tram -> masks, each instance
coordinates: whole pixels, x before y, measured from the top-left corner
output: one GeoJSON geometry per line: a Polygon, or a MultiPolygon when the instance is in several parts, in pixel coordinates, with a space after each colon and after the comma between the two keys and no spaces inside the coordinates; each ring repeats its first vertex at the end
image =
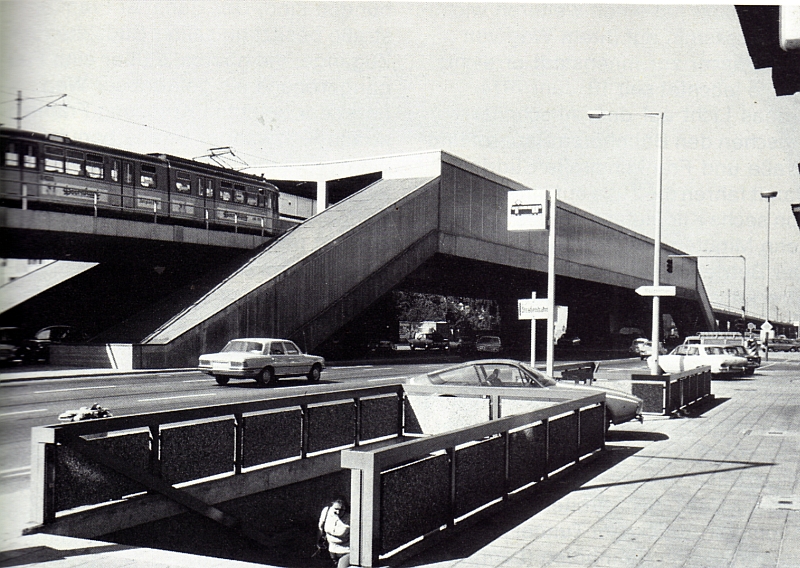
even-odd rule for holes
{"type": "Polygon", "coordinates": [[[0,127],[0,206],[28,209],[49,210],[144,220],[193,226],[274,235],[279,232],[279,189],[262,177],[166,154],[141,154],[74,140],[63,136],[0,127]]]}

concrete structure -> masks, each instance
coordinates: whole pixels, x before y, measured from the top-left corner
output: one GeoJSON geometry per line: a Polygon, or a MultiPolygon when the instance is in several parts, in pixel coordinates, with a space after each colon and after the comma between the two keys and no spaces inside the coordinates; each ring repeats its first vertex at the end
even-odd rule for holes
{"type": "MultiPolygon", "coordinates": [[[[185,367],[195,365],[198,353],[215,351],[235,336],[275,336],[292,338],[304,349],[323,352],[343,333],[362,332],[371,321],[392,317],[385,303],[393,289],[495,300],[499,306],[504,343],[514,350],[515,346],[529,347],[530,323],[517,321],[517,299],[547,296],[547,233],[507,231],[507,192],[530,188],[449,154],[433,152],[329,164],[275,167],[259,173],[276,180],[317,180],[318,199],[333,204],[272,242],[257,235],[223,234],[220,239],[199,229],[153,226],[149,228],[127,221],[90,218],[65,220],[54,213],[5,210],[6,219],[14,229],[38,236],[46,234],[48,225],[72,231],[71,237],[55,243],[66,257],[73,246],[82,259],[102,262],[90,272],[96,280],[124,276],[125,282],[103,282],[95,294],[80,294],[90,283],[85,281],[72,295],[86,313],[108,313],[98,302],[108,293],[141,277],[140,291],[160,291],[139,299],[135,287],[122,298],[118,292],[106,305],[123,302],[130,307],[123,324],[108,322],[94,333],[98,354],[94,366],[108,366],[106,343],[130,344],[131,361],[117,362],[119,368],[185,367]],[[332,200],[325,191],[357,178],[370,184],[345,198],[332,200]],[[175,292],[166,276],[180,274],[183,288],[175,292]],[[54,217],[39,220],[38,213],[54,217]]],[[[560,201],[556,232],[556,304],[569,307],[570,326],[582,338],[605,348],[627,348],[632,338],[620,333],[621,329],[650,329],[649,299],[636,295],[635,288],[652,283],[653,240],[560,201]]],[[[715,319],[694,259],[680,259],[673,273],[662,276],[662,284],[677,287],[676,297],[662,299],[662,314],[676,323],[682,334],[714,328],[715,319]]],[[[682,252],[662,244],[660,261],[682,252]]],[[[74,354],[59,347],[64,362],[75,359],[74,354]]],[[[92,360],[84,348],[81,361],[92,360]]]]}

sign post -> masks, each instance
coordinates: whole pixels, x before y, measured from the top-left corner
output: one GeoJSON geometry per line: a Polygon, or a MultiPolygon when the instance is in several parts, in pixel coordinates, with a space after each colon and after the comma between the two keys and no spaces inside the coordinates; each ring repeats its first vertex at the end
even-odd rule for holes
{"type": "Polygon", "coordinates": [[[532,299],[522,299],[518,300],[518,319],[523,320],[531,320],[531,366],[535,368],[535,356],[536,320],[549,319],[550,316],[549,303],[548,299],[536,299],[536,292],[532,292],[532,299]]]}
{"type": "Polygon", "coordinates": [[[765,361],[768,361],[769,347],[769,340],[773,338],[774,334],[773,327],[769,321],[765,321],[761,326],[761,332],[760,337],[765,349],[765,361]]]}
{"type": "MultiPolygon", "coordinates": [[[[546,314],[541,318],[532,318],[532,334],[531,365],[535,365],[535,319],[548,319],[546,373],[552,377],[553,371],[554,340],[555,294],[555,222],[557,199],[555,190],[522,190],[508,192],[508,223],[507,227],[509,231],[526,231],[549,230],[548,253],[548,295],[546,299],[546,314]]],[[[520,319],[528,319],[523,317],[520,312],[520,319]]]]}

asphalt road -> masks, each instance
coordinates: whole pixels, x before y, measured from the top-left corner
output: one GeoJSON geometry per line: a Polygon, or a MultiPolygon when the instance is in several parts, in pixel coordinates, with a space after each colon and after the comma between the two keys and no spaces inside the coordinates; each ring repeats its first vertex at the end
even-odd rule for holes
{"type": "Polygon", "coordinates": [[[366,365],[343,367],[330,367],[325,370],[319,383],[309,384],[305,378],[281,379],[275,387],[260,387],[252,380],[233,380],[226,386],[219,386],[212,377],[195,371],[95,376],[84,376],[72,378],[40,378],[22,381],[0,383],[0,492],[15,491],[27,486],[30,469],[30,432],[33,427],[57,423],[59,413],[97,403],[111,411],[114,416],[237,402],[243,402],[325,389],[327,385],[339,383],[368,384],[375,381],[400,380],[447,365],[441,362],[428,364],[378,365],[366,365]]]}

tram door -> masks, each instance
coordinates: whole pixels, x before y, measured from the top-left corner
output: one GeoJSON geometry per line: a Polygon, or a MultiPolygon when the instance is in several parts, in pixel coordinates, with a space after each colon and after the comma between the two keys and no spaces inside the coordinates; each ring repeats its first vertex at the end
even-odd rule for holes
{"type": "Polygon", "coordinates": [[[120,190],[120,197],[122,209],[135,209],[136,205],[134,191],[134,165],[131,161],[114,159],[112,163],[110,175],[111,175],[111,180],[117,184],[120,190]]]}
{"type": "Polygon", "coordinates": [[[213,178],[198,176],[198,202],[202,207],[203,213],[203,217],[206,228],[208,228],[209,222],[213,220],[214,213],[213,209],[214,199],[214,183],[213,178]]]}

